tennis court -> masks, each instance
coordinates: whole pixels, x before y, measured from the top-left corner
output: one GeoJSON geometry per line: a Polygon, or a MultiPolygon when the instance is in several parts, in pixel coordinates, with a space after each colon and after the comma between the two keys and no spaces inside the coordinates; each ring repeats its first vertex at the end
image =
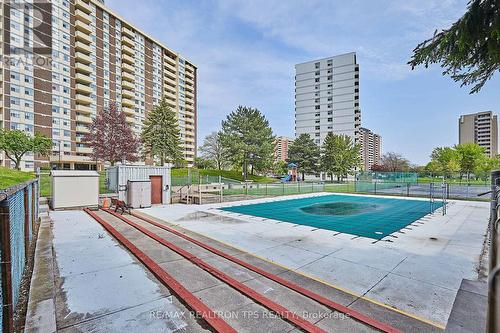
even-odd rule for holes
{"type": "Polygon", "coordinates": [[[327,195],[323,196],[295,199],[283,200],[254,204],[225,207],[220,209],[231,212],[282,221],[350,234],[379,240],[403,228],[442,206],[442,202],[434,202],[432,209],[429,200],[420,200],[385,198],[362,196],[338,195],[327,195]]]}

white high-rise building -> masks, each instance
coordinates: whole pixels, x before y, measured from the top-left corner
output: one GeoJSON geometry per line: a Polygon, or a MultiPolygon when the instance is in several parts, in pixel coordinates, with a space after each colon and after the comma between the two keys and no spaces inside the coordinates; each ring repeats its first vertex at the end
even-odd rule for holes
{"type": "Polygon", "coordinates": [[[359,104],[359,67],[356,60],[355,52],[307,62],[295,65],[295,131],[296,137],[304,133],[309,134],[320,146],[328,133],[348,135],[358,143],[359,129],[361,122],[361,114],[359,104]]]}

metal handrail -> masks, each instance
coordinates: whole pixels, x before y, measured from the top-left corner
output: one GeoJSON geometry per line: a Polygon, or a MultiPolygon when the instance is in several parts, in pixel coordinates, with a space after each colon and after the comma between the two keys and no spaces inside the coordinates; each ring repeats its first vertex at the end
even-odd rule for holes
{"type": "MultiPolygon", "coordinates": [[[[499,233],[500,213],[500,171],[493,171],[491,178],[491,203],[490,210],[489,233],[490,240],[489,257],[488,297],[487,312],[487,320],[486,331],[489,333],[493,333],[500,332],[500,280],[498,276],[500,272],[500,262],[498,256],[499,233]]],[[[480,195],[486,194],[485,192],[480,195]]]]}

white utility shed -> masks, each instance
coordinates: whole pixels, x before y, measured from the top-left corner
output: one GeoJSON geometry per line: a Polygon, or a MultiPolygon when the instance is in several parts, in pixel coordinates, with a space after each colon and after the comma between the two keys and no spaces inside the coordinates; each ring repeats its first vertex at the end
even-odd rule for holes
{"type": "Polygon", "coordinates": [[[130,205],[128,193],[129,181],[150,181],[151,193],[151,204],[170,204],[171,173],[171,165],[163,166],[133,165],[119,165],[108,168],[106,171],[107,180],[109,189],[118,193],[118,198],[130,205]]]}
{"type": "Polygon", "coordinates": [[[99,174],[95,171],[73,170],[51,170],[52,194],[51,204],[53,209],[60,209],[82,207],[98,207],[99,191],[99,174]]]}

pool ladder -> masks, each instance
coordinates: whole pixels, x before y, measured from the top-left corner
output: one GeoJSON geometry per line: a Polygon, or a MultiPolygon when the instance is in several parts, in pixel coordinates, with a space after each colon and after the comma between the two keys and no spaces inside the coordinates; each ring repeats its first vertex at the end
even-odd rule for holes
{"type": "MultiPolygon", "coordinates": [[[[447,187],[443,180],[441,184],[441,190],[442,210],[442,215],[446,215],[447,211],[447,187]]],[[[435,189],[434,183],[430,183],[430,214],[433,214],[436,201],[436,197],[438,197],[439,193],[436,194],[437,191],[435,189]]]]}

